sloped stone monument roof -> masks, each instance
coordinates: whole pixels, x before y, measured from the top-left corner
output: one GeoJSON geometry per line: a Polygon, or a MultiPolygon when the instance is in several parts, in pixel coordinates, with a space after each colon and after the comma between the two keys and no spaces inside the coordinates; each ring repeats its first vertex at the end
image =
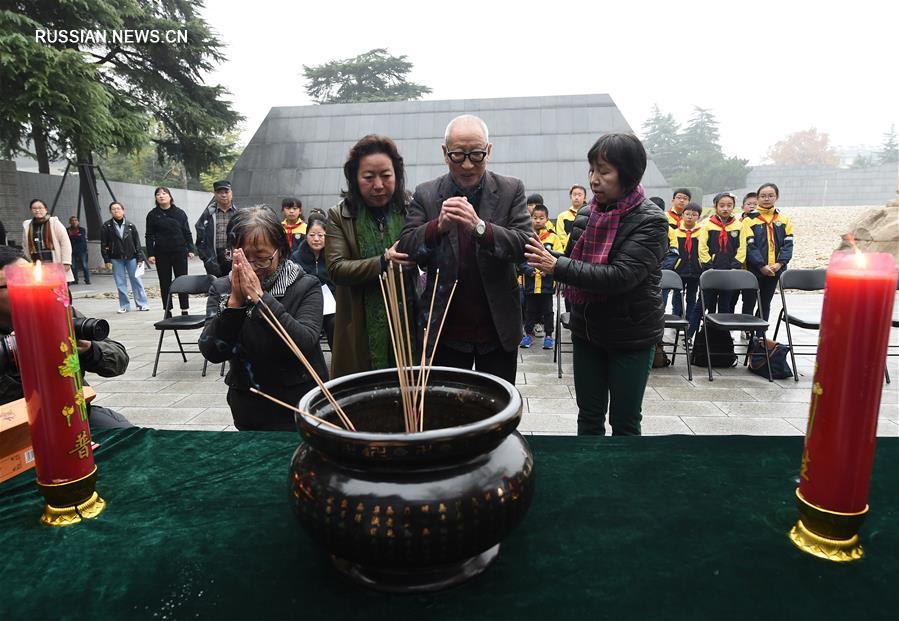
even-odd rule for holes
{"type": "MultiPolygon", "coordinates": [[[[572,184],[587,185],[587,151],[601,134],[612,131],[627,132],[634,131],[608,94],[583,95],[297,106],[272,108],[235,165],[231,175],[235,200],[240,205],[265,203],[279,210],[282,197],[295,196],[303,201],[305,212],[314,207],[326,209],[336,203],[344,186],[342,167],[349,149],[362,136],[372,133],[387,135],[396,141],[406,164],[406,187],[411,191],[418,184],[447,172],[441,150],[446,124],[457,115],[468,113],[478,115],[487,122],[493,147],[490,168],[496,172],[523,179],[527,193],[540,192],[553,215],[568,207],[568,190],[572,184]]],[[[669,201],[670,187],[654,163],[650,161],[643,181],[648,197],[657,194],[669,201]]]]}

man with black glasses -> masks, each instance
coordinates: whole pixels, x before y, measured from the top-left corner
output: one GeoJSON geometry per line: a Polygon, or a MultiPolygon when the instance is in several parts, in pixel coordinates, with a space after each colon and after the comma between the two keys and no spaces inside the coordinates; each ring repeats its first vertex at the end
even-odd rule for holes
{"type": "Polygon", "coordinates": [[[436,329],[454,283],[458,281],[434,361],[438,365],[478,370],[496,375],[514,383],[517,369],[518,348],[522,335],[521,307],[515,266],[523,261],[523,249],[526,239],[533,235],[522,180],[492,173],[486,169],[492,149],[484,120],[471,115],[463,115],[452,120],[446,128],[443,154],[449,170],[447,174],[418,186],[410,204],[398,248],[427,270],[427,286],[422,298],[423,313],[419,324],[423,327],[438,268],[440,273],[434,316],[431,322],[431,344],[436,337],[436,329]]]}

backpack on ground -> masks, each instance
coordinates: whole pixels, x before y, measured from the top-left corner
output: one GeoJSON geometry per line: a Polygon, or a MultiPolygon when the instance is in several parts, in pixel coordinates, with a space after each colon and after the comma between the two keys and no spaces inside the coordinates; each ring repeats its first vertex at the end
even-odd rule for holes
{"type": "Polygon", "coordinates": [[[790,350],[788,346],[769,339],[763,339],[757,336],[752,338],[750,345],[749,371],[768,379],[767,363],[770,358],[771,370],[771,379],[786,379],[794,376],[787,359],[790,350]],[[768,359],[766,359],[764,348],[766,345],[768,349],[768,359]]]}
{"type": "Polygon", "coordinates": [[[734,351],[734,342],[729,331],[713,329],[707,330],[703,329],[698,332],[692,346],[692,364],[696,366],[719,368],[728,368],[736,366],[737,357],[734,351]],[[709,362],[706,351],[706,338],[710,339],[708,343],[711,354],[711,366],[709,362]]]}
{"type": "Polygon", "coordinates": [[[664,368],[670,365],[671,362],[666,353],[664,349],[663,343],[657,343],[656,348],[652,364],[652,368],[664,368]]]}

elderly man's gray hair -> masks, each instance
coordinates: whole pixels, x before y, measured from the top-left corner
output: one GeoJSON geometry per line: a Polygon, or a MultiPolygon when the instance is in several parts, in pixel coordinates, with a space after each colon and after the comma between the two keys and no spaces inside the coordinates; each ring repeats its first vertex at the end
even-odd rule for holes
{"type": "Polygon", "coordinates": [[[449,139],[451,130],[456,123],[469,123],[474,122],[479,124],[484,135],[485,140],[485,144],[489,144],[489,133],[486,123],[479,117],[469,114],[465,114],[456,117],[449,122],[445,131],[445,145],[449,147],[449,139]]]}

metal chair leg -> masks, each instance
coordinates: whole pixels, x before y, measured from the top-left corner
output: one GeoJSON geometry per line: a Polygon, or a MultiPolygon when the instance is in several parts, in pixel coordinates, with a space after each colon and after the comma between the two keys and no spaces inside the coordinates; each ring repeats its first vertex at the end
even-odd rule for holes
{"type": "Polygon", "coordinates": [[[174,334],[175,334],[176,340],[178,343],[179,349],[182,356],[184,362],[186,363],[187,359],[177,330],[173,330],[174,334]]]}
{"type": "MultiPolygon", "coordinates": [[[[685,353],[688,371],[688,380],[691,381],[693,380],[691,364],[690,351],[690,345],[689,340],[685,340],[685,353]]],[[[672,365],[673,363],[673,356],[672,358],[672,365]]]]}
{"type": "Polygon", "coordinates": [[[201,376],[204,377],[206,376],[208,360],[204,358],[204,362],[202,371],[201,376]]]}
{"type": "MultiPolygon", "coordinates": [[[[785,320],[784,323],[790,349],[790,357],[791,357],[794,382],[799,382],[798,373],[798,369],[797,369],[793,342],[792,342],[790,326],[789,320],[785,320]]],[[[777,331],[775,329],[775,342],[776,340],[776,335],[777,331]]]]}
{"type": "Polygon", "coordinates": [[[157,373],[157,370],[160,353],[165,330],[161,330],[160,333],[154,365],[152,373],[152,377],[155,377],[157,373]]]}

